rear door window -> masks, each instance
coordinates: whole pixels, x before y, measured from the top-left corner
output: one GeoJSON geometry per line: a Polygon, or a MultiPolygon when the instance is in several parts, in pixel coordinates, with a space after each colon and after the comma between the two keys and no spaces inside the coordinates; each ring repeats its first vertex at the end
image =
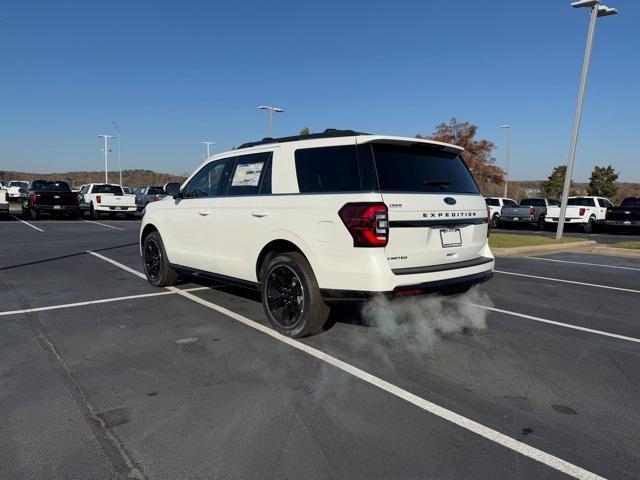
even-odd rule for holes
{"type": "Polygon", "coordinates": [[[503,206],[505,207],[512,208],[516,208],[518,205],[515,201],[507,199],[506,198],[503,202],[503,206]]]}
{"type": "Polygon", "coordinates": [[[235,166],[231,175],[229,185],[226,193],[228,196],[249,195],[257,195],[261,193],[271,193],[271,169],[266,167],[270,164],[272,152],[262,152],[248,155],[239,156],[236,160],[235,166]],[[267,175],[270,176],[265,189],[261,191],[261,186],[267,175]]]}
{"type": "Polygon", "coordinates": [[[494,199],[490,198],[492,199],[485,199],[486,205],[489,206],[499,206],[499,201],[498,199],[494,199]]]}
{"type": "Polygon", "coordinates": [[[598,201],[600,207],[605,208],[609,208],[613,206],[608,200],[603,198],[599,198],[598,201]]]}
{"type": "Polygon", "coordinates": [[[467,166],[459,155],[441,150],[428,145],[413,145],[373,144],[373,152],[381,191],[386,192],[437,193],[463,193],[478,194],[479,190],[467,166]]]}
{"type": "Polygon", "coordinates": [[[302,193],[341,192],[348,192],[361,191],[361,186],[356,145],[299,149],[295,151],[295,164],[299,190],[302,193]]]}

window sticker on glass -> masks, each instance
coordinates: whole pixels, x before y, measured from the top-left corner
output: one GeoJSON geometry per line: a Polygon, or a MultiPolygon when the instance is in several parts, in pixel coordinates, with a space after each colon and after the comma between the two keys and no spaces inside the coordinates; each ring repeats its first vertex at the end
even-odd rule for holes
{"type": "Polygon", "coordinates": [[[241,164],[237,165],[232,182],[231,186],[258,186],[261,172],[264,164],[264,162],[257,163],[241,164]]]}

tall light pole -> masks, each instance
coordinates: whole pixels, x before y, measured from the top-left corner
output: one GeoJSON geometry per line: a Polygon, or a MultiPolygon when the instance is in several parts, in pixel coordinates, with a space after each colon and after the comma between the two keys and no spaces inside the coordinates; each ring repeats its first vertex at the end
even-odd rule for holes
{"type": "Polygon", "coordinates": [[[202,141],[201,144],[205,144],[206,146],[206,157],[207,159],[210,158],[210,146],[215,144],[215,142],[211,141],[202,141]]]}
{"type": "Polygon", "coordinates": [[[261,105],[257,107],[257,108],[261,110],[266,110],[269,112],[268,119],[268,138],[272,138],[272,116],[274,112],[279,113],[281,113],[285,111],[281,108],[268,105],[261,105]]]}
{"type": "Polygon", "coordinates": [[[576,110],[574,118],[572,135],[568,157],[559,218],[556,236],[556,240],[562,238],[566,214],[569,193],[573,172],[576,149],[578,140],[581,121],[584,98],[590,63],[591,54],[597,17],[613,15],[619,12],[615,8],[611,8],[600,4],[600,0],[581,0],[571,3],[572,7],[577,8],[590,7],[591,11],[586,44],[580,81],[576,110]]]}
{"type": "Polygon", "coordinates": [[[105,183],[108,183],[108,156],[109,152],[108,145],[108,139],[111,138],[115,138],[114,136],[105,134],[102,134],[97,136],[104,139],[104,148],[105,172],[105,183]]]}
{"type": "Polygon", "coordinates": [[[121,133],[119,128],[115,121],[111,121],[114,126],[118,134],[117,136],[118,140],[118,154],[119,174],[119,185],[122,186],[122,172],[121,151],[121,133]]]}
{"type": "Polygon", "coordinates": [[[511,149],[511,125],[504,125],[499,128],[506,128],[508,132],[507,141],[506,159],[505,166],[505,172],[504,197],[507,197],[508,193],[508,183],[509,165],[511,149]]]}

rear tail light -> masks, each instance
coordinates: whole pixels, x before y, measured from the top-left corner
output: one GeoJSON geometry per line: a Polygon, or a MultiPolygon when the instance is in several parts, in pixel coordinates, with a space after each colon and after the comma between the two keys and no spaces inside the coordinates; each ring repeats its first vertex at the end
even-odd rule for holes
{"type": "Polygon", "coordinates": [[[530,216],[535,216],[536,212],[536,209],[532,207],[531,207],[529,212],[530,216]]]}
{"type": "Polygon", "coordinates": [[[579,216],[584,216],[584,215],[586,211],[586,209],[584,208],[580,208],[579,211],[579,216]]]}
{"type": "Polygon", "coordinates": [[[31,193],[29,197],[29,199],[31,202],[32,203],[36,203],[38,198],[38,195],[35,193],[31,193]]]}
{"type": "Polygon", "coordinates": [[[395,297],[409,296],[418,295],[422,294],[424,292],[420,289],[410,289],[406,290],[400,290],[396,292],[395,293],[395,297]]]}
{"type": "Polygon", "coordinates": [[[488,237],[489,239],[491,227],[490,229],[491,221],[491,216],[490,209],[487,205],[486,209],[487,213],[487,239],[488,237]]]}
{"type": "Polygon", "coordinates": [[[340,217],[353,239],[354,247],[384,247],[388,244],[389,230],[388,213],[387,206],[383,203],[348,203],[341,208],[338,213],[340,217]]]}
{"type": "Polygon", "coordinates": [[[75,195],[73,198],[73,204],[75,205],[79,205],[80,203],[80,195],[75,195]]]}
{"type": "Polygon", "coordinates": [[[607,209],[605,215],[605,219],[610,219],[611,215],[610,216],[610,211],[611,210],[607,209]]]}
{"type": "Polygon", "coordinates": [[[97,195],[96,197],[96,201],[99,205],[101,202],[101,195],[97,195]]]}

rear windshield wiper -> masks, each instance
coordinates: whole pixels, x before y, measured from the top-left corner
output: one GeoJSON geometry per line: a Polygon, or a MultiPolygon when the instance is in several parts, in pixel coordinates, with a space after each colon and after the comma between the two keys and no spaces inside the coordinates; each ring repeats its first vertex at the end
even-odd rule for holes
{"type": "Polygon", "coordinates": [[[450,185],[450,182],[445,180],[425,180],[421,183],[426,186],[433,186],[431,185],[439,186],[441,190],[443,190],[450,185]]]}

